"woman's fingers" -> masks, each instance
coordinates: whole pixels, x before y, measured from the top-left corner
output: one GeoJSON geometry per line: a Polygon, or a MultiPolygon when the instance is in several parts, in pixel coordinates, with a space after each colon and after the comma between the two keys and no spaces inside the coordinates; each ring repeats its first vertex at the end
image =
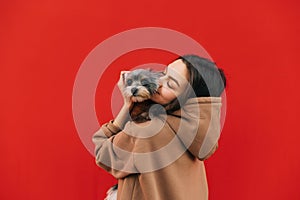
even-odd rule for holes
{"type": "MultiPolygon", "coordinates": [[[[122,94],[123,92],[124,94],[125,82],[127,74],[131,71],[121,71],[120,73],[120,77],[118,82],[118,86],[122,94]]],[[[132,103],[131,98],[126,95],[123,94],[124,102],[126,104],[131,105],[132,103]]]]}
{"type": "Polygon", "coordinates": [[[125,84],[126,74],[130,72],[128,71],[121,71],[120,73],[120,77],[118,83],[119,88],[122,90],[123,89],[125,84]]]}

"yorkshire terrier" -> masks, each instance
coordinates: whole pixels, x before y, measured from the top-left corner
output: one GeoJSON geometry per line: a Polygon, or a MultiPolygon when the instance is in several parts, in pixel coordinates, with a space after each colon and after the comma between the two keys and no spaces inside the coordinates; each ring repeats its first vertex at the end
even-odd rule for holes
{"type": "MultiPolygon", "coordinates": [[[[131,120],[138,123],[144,122],[150,119],[149,115],[149,111],[150,107],[154,104],[150,99],[152,95],[156,93],[159,86],[159,79],[162,75],[162,73],[144,69],[137,69],[123,75],[124,87],[123,93],[125,97],[130,98],[134,103],[134,104],[130,111],[131,120]]],[[[117,191],[118,185],[116,184],[107,191],[107,195],[105,200],[117,200],[117,191]]]]}
{"type": "Polygon", "coordinates": [[[125,83],[123,93],[125,97],[130,98],[135,103],[130,111],[131,120],[138,123],[143,122],[150,119],[148,115],[149,109],[153,103],[150,99],[152,95],[156,93],[159,86],[159,79],[162,75],[162,73],[144,69],[138,69],[123,75],[124,85],[125,83]]]}
{"type": "Polygon", "coordinates": [[[125,96],[130,97],[131,97],[134,102],[141,102],[146,100],[150,98],[155,93],[156,93],[159,86],[159,78],[161,77],[162,73],[158,72],[155,72],[151,70],[143,69],[137,69],[127,73],[123,74],[123,78],[125,85],[124,91],[123,91],[125,96]]]}

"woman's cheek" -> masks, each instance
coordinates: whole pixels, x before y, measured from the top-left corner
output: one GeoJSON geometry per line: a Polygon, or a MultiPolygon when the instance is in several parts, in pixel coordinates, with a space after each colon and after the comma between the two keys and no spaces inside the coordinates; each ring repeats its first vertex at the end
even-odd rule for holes
{"type": "Polygon", "coordinates": [[[163,97],[165,101],[164,103],[166,104],[169,103],[176,98],[176,96],[174,92],[168,89],[164,89],[161,94],[162,94],[163,97]]]}

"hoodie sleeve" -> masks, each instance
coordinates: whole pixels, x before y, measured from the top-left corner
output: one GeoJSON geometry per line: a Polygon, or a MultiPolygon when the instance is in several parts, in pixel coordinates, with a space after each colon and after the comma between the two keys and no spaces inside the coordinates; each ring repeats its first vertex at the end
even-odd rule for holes
{"type": "Polygon", "coordinates": [[[181,112],[180,122],[174,123],[174,122],[170,125],[176,128],[177,135],[189,151],[192,154],[200,160],[204,160],[211,156],[216,150],[218,146],[218,140],[220,136],[220,121],[221,97],[201,97],[189,100],[183,108],[181,112]]]}
{"type": "Polygon", "coordinates": [[[118,179],[123,178],[128,175],[137,172],[133,162],[133,157],[132,153],[133,143],[134,142],[131,137],[130,137],[122,131],[112,123],[114,121],[110,121],[102,126],[93,136],[92,140],[95,145],[95,158],[96,164],[111,174],[118,179]]]}
{"type": "Polygon", "coordinates": [[[216,97],[214,98],[196,98],[188,101],[178,115],[171,116],[167,115],[151,119],[152,120],[141,124],[136,124],[133,122],[129,122],[125,125],[124,130],[119,130],[111,121],[103,126],[94,134],[93,139],[95,146],[95,155],[97,164],[118,179],[123,178],[131,174],[147,172],[162,168],[178,158],[177,155],[180,155],[187,150],[196,157],[201,160],[206,159],[213,154],[217,147],[220,134],[220,117],[221,99],[216,97]]]}

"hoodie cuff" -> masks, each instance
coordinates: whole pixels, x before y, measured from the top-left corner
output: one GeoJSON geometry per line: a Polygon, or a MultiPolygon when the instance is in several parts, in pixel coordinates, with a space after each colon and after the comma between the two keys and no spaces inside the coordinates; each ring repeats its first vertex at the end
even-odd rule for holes
{"type": "Polygon", "coordinates": [[[113,124],[113,121],[115,120],[110,120],[110,121],[102,126],[103,130],[104,128],[104,133],[107,137],[111,137],[111,136],[116,134],[122,130],[117,126],[113,124]]]}

